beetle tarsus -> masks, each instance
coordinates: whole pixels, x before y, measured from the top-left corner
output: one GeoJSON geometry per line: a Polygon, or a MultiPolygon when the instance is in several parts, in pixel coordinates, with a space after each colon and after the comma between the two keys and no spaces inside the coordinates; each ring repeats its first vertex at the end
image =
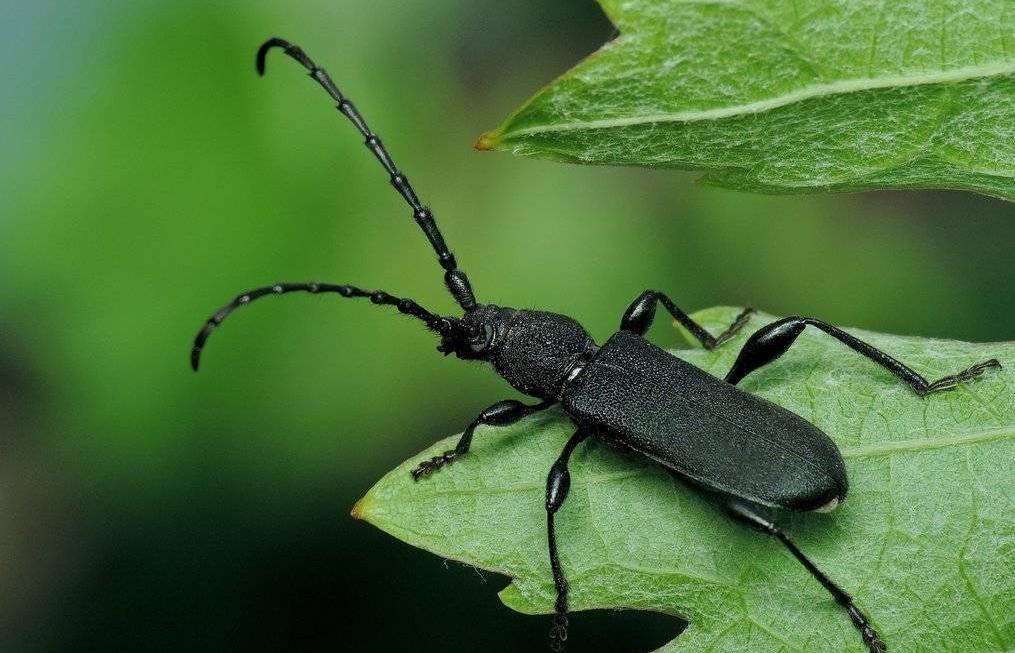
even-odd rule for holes
{"type": "Polygon", "coordinates": [[[412,477],[416,481],[428,476],[442,467],[455,461],[459,454],[454,450],[450,450],[433,457],[419,464],[411,473],[412,477]]]}
{"type": "Polygon", "coordinates": [[[705,347],[710,350],[716,348],[735,337],[749,321],[751,316],[755,311],[753,308],[749,307],[743,310],[735,319],[726,330],[714,338],[714,343],[710,346],[705,347]]]}
{"type": "Polygon", "coordinates": [[[953,389],[962,383],[972,380],[981,375],[990,369],[1002,370],[1002,364],[996,359],[989,359],[989,360],[981,362],[955,374],[944,377],[928,384],[926,389],[918,393],[924,396],[940,391],[953,389]]]}
{"type": "Polygon", "coordinates": [[[860,632],[871,653],[886,653],[887,646],[870,624],[867,617],[851,600],[846,607],[848,613],[854,625],[860,632]]]}
{"type": "Polygon", "coordinates": [[[566,613],[558,612],[554,614],[553,623],[549,631],[550,643],[548,648],[555,653],[560,653],[566,649],[566,643],[568,636],[568,618],[566,613]]]}

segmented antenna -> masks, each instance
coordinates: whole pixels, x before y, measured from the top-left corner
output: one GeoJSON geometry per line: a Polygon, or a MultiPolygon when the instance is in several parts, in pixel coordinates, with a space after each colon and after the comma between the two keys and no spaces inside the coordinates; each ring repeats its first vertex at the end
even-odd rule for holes
{"type": "Polygon", "coordinates": [[[285,53],[307,69],[311,78],[318,82],[336,103],[336,108],[355,126],[365,139],[365,145],[374,155],[388,174],[392,185],[404,199],[413,211],[413,217],[424,233],[437,255],[439,263],[445,269],[445,283],[452,295],[464,311],[473,311],[477,306],[470,283],[465,273],[457,268],[456,259],[447,246],[430,209],[421,203],[405,174],[400,171],[378,136],[373,133],[353,103],[342,94],[324,69],[317,66],[301,48],[283,39],[271,38],[262,45],[257,52],[256,65],[259,74],[264,75],[266,54],[274,47],[282,48],[285,53]]]}
{"type": "Polygon", "coordinates": [[[367,291],[354,286],[312,282],[301,283],[279,283],[250,290],[240,294],[213,314],[196,336],[191,353],[191,366],[194,371],[198,370],[202,351],[209,337],[233,311],[263,297],[298,292],[306,292],[312,294],[336,293],[346,298],[368,298],[373,304],[395,306],[400,313],[416,318],[424,322],[428,328],[442,335],[447,335],[451,333],[452,326],[449,320],[428,311],[411,299],[395,297],[382,290],[367,291]]]}

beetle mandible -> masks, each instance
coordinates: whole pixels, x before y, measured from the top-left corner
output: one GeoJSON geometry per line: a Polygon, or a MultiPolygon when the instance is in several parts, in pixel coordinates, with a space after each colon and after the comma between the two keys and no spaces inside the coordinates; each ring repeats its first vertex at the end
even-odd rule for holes
{"type": "Polygon", "coordinates": [[[424,205],[383,144],[351,102],[301,48],[277,37],[263,43],[256,55],[257,73],[264,74],[266,53],[276,47],[301,64],[337,104],[337,109],[355,126],[408,205],[443,267],[445,284],[462,311],[462,318],[430,313],[413,300],[351,286],[326,283],[282,283],[246,291],[212,315],[195,339],[190,362],[196,372],[205,341],[230,313],[258,298],[292,292],[334,293],[347,298],[365,298],[415,318],[440,337],[439,351],[467,360],[487,361],[516,390],[541,400],[532,406],[509,398],[487,407],[468,425],[455,448],[420,464],[411,474],[417,481],[467,454],[478,426],[504,426],[559,403],[577,427],[549,472],[546,483],[547,544],[556,594],[554,622],[550,632],[552,650],[562,650],[567,637],[568,587],[558,554],[553,518],[569,494],[568,460],[577,446],[590,437],[649,458],[695,488],[715,498],[731,517],[778,539],[845,610],[872,653],[884,653],[887,647],[850,595],[815,566],[782,530],[763,514],[766,508],[800,511],[830,511],[847,497],[848,482],[843,459],[835,444],[824,432],[790,411],[735,387],[746,375],[782,356],[806,327],[813,326],[894,374],[921,396],[956,386],[1000,365],[994,358],[932,382],[886,353],[826,322],[810,317],[788,317],[765,326],[749,337],[724,380],[717,378],[651,344],[643,337],[652,323],[659,303],[707,349],[718,347],[742,330],[753,312],[747,308],[718,337],[708,333],[663,293],[648,289],[632,302],[621,319],[620,330],[599,346],[573,318],[557,313],[477,303],[466,273],[459,269],[428,207],[424,205]]]}

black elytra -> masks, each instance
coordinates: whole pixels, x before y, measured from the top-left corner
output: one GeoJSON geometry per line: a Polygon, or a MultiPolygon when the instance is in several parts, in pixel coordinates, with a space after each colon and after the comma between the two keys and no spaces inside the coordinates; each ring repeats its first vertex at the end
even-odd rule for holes
{"type": "Polygon", "coordinates": [[[659,291],[647,290],[634,300],[622,317],[620,330],[599,347],[577,321],[562,314],[477,303],[468,279],[449,250],[429,208],[422,204],[405,174],[398,169],[383,143],[327,74],[297,46],[275,37],[259,47],[256,68],[263,75],[267,53],[276,46],[305,67],[336,103],[337,109],[355,126],[411,210],[444,270],[444,283],[462,311],[462,317],[434,314],[411,300],[347,285],[320,283],[281,283],[244,292],[211,316],[196,337],[190,359],[196,371],[207,339],[232,311],[262,297],[293,292],[330,293],[396,307],[399,312],[419,320],[440,337],[439,351],[468,360],[487,361],[514,389],[541,400],[532,406],[513,399],[494,403],[469,424],[455,448],[423,462],[411,473],[417,481],[467,454],[478,426],[504,426],[559,403],[577,428],[549,472],[546,484],[547,544],[557,598],[551,634],[551,649],[561,651],[566,643],[568,623],[568,586],[558,553],[554,516],[566,500],[570,485],[569,458],[577,446],[590,437],[649,458],[718,503],[729,516],[777,539],[841,604],[872,653],[883,653],[888,648],[850,596],[813,564],[781,529],[763,515],[770,508],[798,511],[830,511],[847,497],[848,481],[842,456],[833,441],[822,431],[794,413],[735,387],[747,374],[781,357],[808,325],[819,329],[892,373],[921,396],[956,386],[1000,365],[994,358],[932,382],[886,353],[829,324],[813,318],[789,317],[765,326],[750,336],[724,380],[714,377],[645,340],[659,303],[709,350],[719,346],[737,334],[750,319],[751,309],[744,310],[724,332],[714,337],[659,291]]]}

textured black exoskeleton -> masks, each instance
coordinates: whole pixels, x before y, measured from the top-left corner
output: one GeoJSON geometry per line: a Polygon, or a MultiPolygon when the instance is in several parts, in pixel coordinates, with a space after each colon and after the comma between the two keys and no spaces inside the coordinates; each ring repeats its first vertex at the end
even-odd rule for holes
{"type": "Polygon", "coordinates": [[[766,400],[739,390],[735,385],[748,374],[784,354],[807,325],[815,327],[891,372],[921,396],[953,387],[1001,364],[994,358],[932,383],[893,357],[831,325],[813,318],[789,317],[770,324],[750,336],[725,379],[717,379],[651,344],[643,337],[653,321],[658,302],[709,350],[733,337],[748,321],[752,310],[746,310],[721,334],[713,337],[661,292],[647,290],[634,300],[622,317],[620,330],[599,347],[577,321],[562,314],[477,303],[467,276],[459,268],[432,216],[353,104],[343,96],[325,71],[317,66],[300,48],[275,37],[262,45],[256,56],[257,71],[263,74],[267,51],[276,46],[305,67],[357,129],[406,202],[437,255],[447,288],[464,313],[461,318],[430,313],[412,300],[350,286],[321,283],[281,283],[245,292],[215,313],[197,335],[190,358],[195,371],[207,338],[233,310],[261,297],[299,291],[369,299],[373,304],[395,306],[401,313],[417,318],[440,337],[439,351],[462,359],[486,361],[518,391],[541,400],[532,406],[510,399],[491,404],[466,428],[455,449],[421,463],[412,473],[417,481],[467,453],[477,426],[504,426],[559,403],[577,428],[547,476],[546,501],[549,556],[557,596],[550,648],[562,650],[567,636],[568,588],[557,551],[553,517],[567,497],[570,484],[569,455],[589,436],[651,459],[718,502],[730,516],[778,539],[841,604],[873,653],[883,653],[887,648],[850,596],[819,570],[774,523],[762,515],[766,507],[798,511],[829,511],[846,498],[848,483],[842,455],[828,436],[801,417],[766,400]]]}

